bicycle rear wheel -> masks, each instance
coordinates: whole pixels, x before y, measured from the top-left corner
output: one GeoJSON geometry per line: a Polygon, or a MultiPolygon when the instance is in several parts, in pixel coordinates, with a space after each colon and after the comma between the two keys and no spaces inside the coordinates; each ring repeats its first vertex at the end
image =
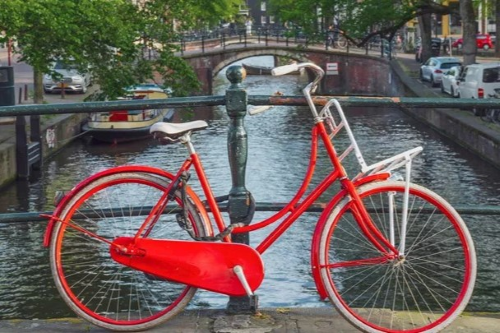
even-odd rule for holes
{"type": "MultiPolygon", "coordinates": [[[[76,314],[96,325],[110,330],[135,331],[151,328],[171,318],[183,309],[194,295],[196,288],[156,278],[115,262],[110,255],[110,245],[62,223],[56,223],[50,248],[50,257],[52,274],[62,298],[76,314]]],[[[152,207],[156,204],[171,180],[153,174],[138,172],[127,172],[107,175],[92,182],[76,193],[62,211],[60,219],[73,224],[109,241],[122,236],[134,236],[152,207]]],[[[160,239],[191,239],[189,234],[176,219],[176,212],[183,206],[180,193],[176,193],[175,199],[168,203],[167,208],[146,237],[160,239]]],[[[192,234],[199,236],[206,236],[207,230],[196,206],[189,198],[186,205],[188,220],[192,228],[192,234]]]]}
{"type": "MultiPolygon", "coordinates": [[[[319,250],[320,262],[320,276],[331,301],[345,318],[363,331],[374,332],[415,332],[438,331],[446,326],[460,314],[470,299],[474,287],[476,272],[475,251],[471,237],[461,217],[444,199],[429,190],[411,183],[410,190],[405,252],[404,256],[383,262],[372,260],[383,256],[361,231],[350,210],[351,201],[344,199],[332,210],[322,231],[319,250]]],[[[404,182],[387,181],[369,184],[359,188],[360,195],[374,224],[387,240],[391,240],[389,202],[394,203],[394,243],[397,249],[401,243],[402,202],[404,189],[404,182]]]]}

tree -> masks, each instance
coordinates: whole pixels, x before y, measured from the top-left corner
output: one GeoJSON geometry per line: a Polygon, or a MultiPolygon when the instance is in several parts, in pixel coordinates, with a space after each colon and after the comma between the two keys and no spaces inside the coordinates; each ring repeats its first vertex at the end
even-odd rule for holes
{"type": "Polygon", "coordinates": [[[171,88],[179,95],[189,93],[199,85],[193,72],[183,60],[174,54],[179,48],[175,42],[181,32],[201,25],[208,26],[237,13],[240,0],[159,0],[139,1],[140,5],[130,0],[0,0],[0,31],[4,31],[4,36],[0,43],[4,43],[9,39],[15,40],[18,46],[14,48],[14,52],[19,54],[22,60],[33,67],[35,87],[35,103],[43,101],[42,78],[44,73],[51,73],[50,64],[56,59],[76,63],[81,71],[91,70],[93,80],[100,85],[100,93],[93,97],[99,99],[113,99],[123,94],[123,88],[152,79],[159,74],[163,79],[163,84],[171,88]],[[154,55],[150,60],[149,54],[154,55]]]}
{"type": "Polygon", "coordinates": [[[477,50],[476,37],[476,25],[473,4],[472,0],[461,0],[459,5],[461,18],[462,19],[463,39],[462,52],[463,50],[463,66],[475,63],[477,50]]]}
{"type": "MultiPolygon", "coordinates": [[[[417,0],[413,1],[403,0],[396,1],[392,0],[365,0],[361,1],[343,0],[270,0],[270,10],[283,21],[290,21],[307,28],[315,25],[311,17],[314,6],[321,7],[327,26],[335,14],[340,18],[340,27],[345,33],[347,38],[359,46],[363,46],[373,38],[377,36],[391,41],[395,35],[408,21],[424,16],[428,17],[432,14],[438,14],[445,15],[454,12],[452,8],[437,1],[429,0],[417,0]]],[[[423,55],[430,55],[431,51],[430,20],[424,19],[425,24],[429,24],[429,35],[424,38],[423,49],[423,55]]]]}
{"type": "Polygon", "coordinates": [[[431,57],[432,51],[431,45],[432,41],[432,34],[431,23],[432,19],[431,14],[424,14],[426,15],[421,15],[418,19],[420,29],[421,39],[421,46],[428,46],[422,48],[421,56],[420,61],[426,63],[427,59],[431,57]]]}

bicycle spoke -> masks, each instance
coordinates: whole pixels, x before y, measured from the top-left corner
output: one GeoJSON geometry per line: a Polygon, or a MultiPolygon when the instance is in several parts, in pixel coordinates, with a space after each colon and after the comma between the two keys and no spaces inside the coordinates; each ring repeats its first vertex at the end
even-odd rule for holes
{"type": "MultiPolygon", "coordinates": [[[[350,206],[347,202],[336,207],[324,228],[321,238],[323,251],[329,250],[325,255],[325,263],[321,263],[321,267],[331,267],[329,271],[320,274],[332,301],[347,319],[363,330],[396,331],[415,331],[438,330],[448,318],[454,318],[459,315],[458,304],[465,302],[470,298],[472,288],[471,279],[466,280],[467,273],[474,274],[475,266],[470,260],[474,253],[465,253],[474,247],[471,243],[464,243],[471,236],[465,236],[467,232],[463,221],[456,219],[457,213],[446,213],[448,207],[441,198],[427,190],[412,184],[410,188],[410,196],[408,204],[408,220],[406,236],[407,251],[406,255],[386,257],[384,261],[379,259],[381,255],[369,241],[358,239],[364,236],[355,218],[350,212],[350,206]]],[[[393,200],[394,238],[400,241],[405,183],[389,181],[385,183],[366,185],[360,195],[370,216],[373,226],[388,240],[391,227],[389,222],[389,200],[393,200]]]]}
{"type": "MultiPolygon", "coordinates": [[[[63,222],[58,224],[51,249],[51,267],[58,287],[64,300],[71,305],[80,316],[109,329],[120,330],[144,330],[170,318],[194,296],[195,288],[157,278],[115,262],[110,255],[110,244],[116,237],[135,237],[152,208],[156,206],[169,184],[169,180],[140,172],[113,174],[100,179],[73,195],[60,217],[63,222]],[[71,221],[78,230],[68,225],[66,221],[71,221]]],[[[183,210],[179,194],[175,193],[175,197],[155,223],[150,225],[145,234],[149,238],[183,240],[192,239],[189,233],[182,229],[176,221],[176,212],[183,210]]],[[[186,205],[187,219],[195,236],[206,236],[205,226],[197,212],[202,210],[193,205],[189,197],[186,205]]]]}

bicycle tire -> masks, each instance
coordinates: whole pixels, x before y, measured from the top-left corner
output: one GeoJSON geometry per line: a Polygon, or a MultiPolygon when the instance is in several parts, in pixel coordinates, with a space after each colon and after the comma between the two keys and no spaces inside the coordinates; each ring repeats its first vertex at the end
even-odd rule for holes
{"type": "Polygon", "coordinates": [[[345,49],[347,47],[348,41],[344,36],[340,35],[339,35],[336,41],[337,46],[341,49],[345,49]]]}
{"type": "MultiPolygon", "coordinates": [[[[57,288],[62,298],[75,313],[93,324],[110,330],[127,331],[137,331],[151,328],[170,319],[183,310],[196,292],[196,288],[159,279],[115,262],[109,254],[109,245],[86,235],[60,222],[54,228],[50,250],[50,259],[52,274],[57,288]]],[[[95,180],[73,195],[62,211],[60,217],[61,221],[69,221],[102,237],[111,240],[118,236],[133,236],[144,220],[149,208],[155,204],[170,182],[168,178],[144,172],[123,172],[108,175],[95,180]],[[105,209],[122,207],[110,212],[105,209]],[[131,207],[141,207],[134,211],[131,207]]],[[[173,214],[163,214],[147,237],[166,239],[192,239],[187,231],[182,229],[173,214]]],[[[195,203],[189,198],[186,205],[188,216],[195,236],[205,236],[207,231],[195,203]]],[[[182,207],[181,194],[176,192],[171,204],[176,207],[182,207]]]]}
{"type": "MultiPolygon", "coordinates": [[[[321,232],[319,247],[320,273],[321,279],[330,300],[338,310],[351,324],[366,332],[436,332],[450,324],[463,311],[471,296],[476,278],[476,258],[472,239],[462,219],[449,203],[433,192],[411,183],[405,257],[382,263],[366,262],[362,263],[357,261],[382,256],[373,245],[362,233],[349,210],[351,202],[347,197],[333,208],[321,232]]],[[[394,193],[394,202],[397,208],[396,225],[401,221],[401,200],[405,182],[385,181],[366,185],[359,188],[359,193],[376,227],[388,240],[388,210],[384,208],[388,193],[394,193]]],[[[396,241],[401,229],[396,228],[396,241]]]]}

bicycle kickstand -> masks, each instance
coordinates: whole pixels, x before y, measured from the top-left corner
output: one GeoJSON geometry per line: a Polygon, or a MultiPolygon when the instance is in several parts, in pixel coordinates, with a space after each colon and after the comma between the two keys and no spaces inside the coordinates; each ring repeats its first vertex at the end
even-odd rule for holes
{"type": "Polygon", "coordinates": [[[243,269],[240,265],[235,265],[237,266],[233,267],[233,271],[237,277],[248,296],[250,300],[250,306],[253,310],[257,310],[258,306],[258,296],[253,293],[248,283],[243,269]]]}

